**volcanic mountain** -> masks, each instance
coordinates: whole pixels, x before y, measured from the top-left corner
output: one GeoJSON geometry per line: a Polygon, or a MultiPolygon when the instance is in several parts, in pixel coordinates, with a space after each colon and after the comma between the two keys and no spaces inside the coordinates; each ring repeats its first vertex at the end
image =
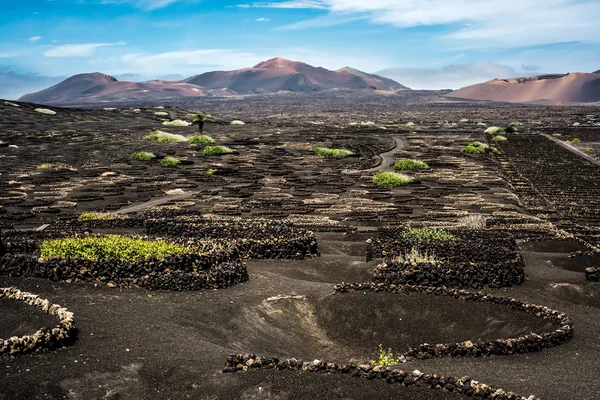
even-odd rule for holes
{"type": "Polygon", "coordinates": [[[576,73],[545,75],[508,79],[494,79],[484,83],[469,86],[450,93],[446,96],[452,97],[479,100],[485,100],[509,102],[552,103],[593,102],[600,101],[600,72],[594,73],[576,73]]]}
{"type": "Polygon", "coordinates": [[[156,99],[176,97],[218,95],[218,94],[229,95],[230,91],[206,91],[197,86],[178,81],[165,81],[155,80],[144,82],[131,82],[119,81],[111,76],[99,73],[88,73],[73,76],[51,87],[35,93],[22,96],[19,100],[37,103],[57,104],[78,103],[87,103],[147,99],[156,99]]]}
{"type": "Polygon", "coordinates": [[[241,95],[264,93],[276,93],[282,91],[303,92],[328,89],[347,88],[369,88],[383,90],[409,89],[390,79],[366,73],[347,67],[334,72],[321,67],[314,67],[302,62],[295,62],[279,58],[275,58],[258,64],[254,67],[231,71],[218,71],[201,74],[179,81],[168,81],[156,80],[144,82],[131,82],[119,81],[113,77],[99,73],[75,75],[56,85],[39,92],[23,96],[18,100],[37,103],[67,104],[104,102],[130,100],[140,100],[196,96],[218,96],[241,95]]]}

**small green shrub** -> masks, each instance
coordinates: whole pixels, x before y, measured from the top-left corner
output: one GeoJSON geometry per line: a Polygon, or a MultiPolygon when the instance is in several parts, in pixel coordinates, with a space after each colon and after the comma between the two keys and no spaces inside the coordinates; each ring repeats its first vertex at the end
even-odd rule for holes
{"type": "Polygon", "coordinates": [[[516,121],[514,122],[512,122],[507,126],[511,127],[515,127],[524,125],[520,122],[516,121]]]}
{"type": "Polygon", "coordinates": [[[156,130],[145,136],[145,139],[156,142],[161,143],[171,143],[186,142],[189,140],[185,136],[178,134],[174,134],[158,130],[156,130]]]}
{"type": "Polygon", "coordinates": [[[235,153],[235,152],[231,149],[227,147],[223,146],[206,146],[203,151],[204,156],[216,156],[235,153]]]}
{"type": "Polygon", "coordinates": [[[506,142],[507,140],[507,138],[506,137],[501,135],[496,135],[498,136],[494,136],[491,140],[495,142],[506,142]]]}
{"type": "Polygon", "coordinates": [[[125,259],[129,260],[138,259],[145,259],[153,257],[160,259],[173,255],[190,253],[193,249],[172,243],[160,240],[147,240],[118,235],[108,235],[106,236],[92,236],[58,239],[49,240],[43,241],[40,245],[40,255],[42,259],[55,258],[81,258],[90,260],[109,259],[125,259]]]}
{"type": "Polygon", "coordinates": [[[398,161],[394,164],[394,168],[398,170],[422,170],[429,169],[429,165],[426,163],[422,161],[413,159],[406,159],[398,161]]]}
{"type": "Polygon", "coordinates": [[[143,161],[149,161],[155,158],[156,157],[153,153],[142,151],[138,152],[134,152],[132,155],[131,153],[131,158],[132,160],[143,161]]]}
{"type": "Polygon", "coordinates": [[[186,127],[191,125],[191,123],[183,120],[177,119],[169,121],[165,121],[161,124],[167,126],[186,127]]]}
{"type": "Polygon", "coordinates": [[[95,221],[118,220],[123,220],[126,218],[120,215],[107,213],[91,212],[84,212],[77,217],[78,221],[95,221]]]}
{"type": "Polygon", "coordinates": [[[21,106],[17,104],[9,101],[4,101],[4,104],[8,106],[19,107],[21,106]]]}
{"type": "Polygon", "coordinates": [[[205,135],[196,135],[198,136],[193,136],[189,138],[189,143],[193,145],[200,144],[212,144],[216,142],[214,139],[209,136],[205,135]]]}
{"type": "Polygon", "coordinates": [[[578,144],[582,141],[580,139],[576,138],[575,138],[571,140],[572,144],[578,144]]]}
{"type": "Polygon", "coordinates": [[[219,171],[216,169],[211,169],[207,171],[207,175],[211,176],[217,173],[219,171]]]}
{"type": "Polygon", "coordinates": [[[462,152],[470,154],[483,154],[487,153],[500,154],[502,153],[496,148],[480,142],[474,141],[462,149],[462,152]]]}
{"type": "Polygon", "coordinates": [[[505,130],[506,133],[514,133],[518,132],[517,128],[516,128],[513,126],[508,126],[505,130]]]}
{"type": "Polygon", "coordinates": [[[378,351],[378,356],[377,360],[371,360],[371,365],[376,366],[392,366],[401,363],[400,357],[395,358],[391,348],[384,350],[382,344],[379,344],[378,351]]]}
{"type": "Polygon", "coordinates": [[[383,171],[376,174],[373,178],[373,183],[377,186],[391,188],[409,184],[413,181],[413,178],[405,175],[392,172],[383,171]]]}
{"type": "Polygon", "coordinates": [[[459,239],[447,231],[442,229],[436,228],[407,228],[401,232],[400,236],[405,239],[416,240],[427,240],[450,241],[454,241],[459,239]]]}
{"type": "Polygon", "coordinates": [[[591,153],[593,153],[595,151],[594,148],[590,147],[587,147],[586,150],[586,152],[591,153]]]}
{"type": "Polygon", "coordinates": [[[43,108],[36,108],[35,111],[39,113],[41,113],[47,115],[54,115],[57,113],[54,111],[49,109],[43,108]]]}
{"type": "Polygon", "coordinates": [[[235,120],[231,122],[230,125],[245,125],[245,122],[239,120],[235,120]]]}
{"type": "Polygon", "coordinates": [[[496,135],[501,133],[505,131],[505,129],[501,127],[492,126],[492,127],[487,128],[485,131],[486,134],[492,134],[496,135]]]}
{"type": "Polygon", "coordinates": [[[314,155],[321,156],[327,158],[343,159],[354,154],[354,153],[348,150],[342,149],[333,149],[321,147],[317,147],[314,151],[314,155]]]}
{"type": "Polygon", "coordinates": [[[179,163],[180,165],[181,160],[178,159],[173,157],[164,157],[161,161],[161,165],[164,167],[176,167],[179,163]]]}
{"type": "Polygon", "coordinates": [[[468,145],[462,149],[462,152],[470,154],[482,154],[486,153],[486,151],[484,147],[476,146],[472,145],[468,145]]]}

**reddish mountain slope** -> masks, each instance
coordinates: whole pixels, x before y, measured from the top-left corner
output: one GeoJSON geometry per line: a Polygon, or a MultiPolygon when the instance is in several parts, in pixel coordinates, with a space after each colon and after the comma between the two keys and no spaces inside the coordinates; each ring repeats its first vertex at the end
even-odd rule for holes
{"type": "Polygon", "coordinates": [[[282,91],[304,92],[323,89],[346,88],[371,88],[383,90],[408,89],[393,80],[347,68],[337,71],[332,71],[319,67],[313,67],[305,63],[276,58],[260,63],[254,67],[231,71],[216,71],[190,77],[181,81],[164,81],[156,80],[144,82],[131,82],[119,81],[113,77],[99,73],[83,74],[73,76],[58,84],[39,92],[22,96],[19,100],[28,102],[41,103],[67,104],[104,102],[128,100],[140,100],[195,96],[224,96],[240,94],[271,93],[282,91]]]}
{"type": "Polygon", "coordinates": [[[549,103],[591,102],[600,101],[600,73],[571,73],[558,75],[546,75],[509,79],[495,79],[487,82],[466,87],[448,94],[447,96],[467,99],[501,101],[508,102],[542,102],[549,103]]]}
{"type": "Polygon", "coordinates": [[[241,94],[268,92],[272,93],[284,90],[289,91],[310,91],[320,89],[347,88],[359,88],[370,87],[385,90],[405,89],[405,87],[392,80],[368,74],[355,70],[356,74],[345,71],[333,71],[320,67],[314,67],[302,62],[295,62],[279,58],[275,58],[258,64],[251,68],[224,72],[224,71],[211,72],[189,78],[183,81],[207,88],[227,88],[241,94]]]}
{"type": "Polygon", "coordinates": [[[145,82],[121,82],[113,77],[99,73],[90,73],[73,76],[58,84],[36,93],[22,96],[19,100],[37,103],[83,103],[146,99],[156,99],[174,97],[197,96],[204,96],[216,93],[203,90],[197,86],[175,81],[162,81],[156,80],[145,82]]]}

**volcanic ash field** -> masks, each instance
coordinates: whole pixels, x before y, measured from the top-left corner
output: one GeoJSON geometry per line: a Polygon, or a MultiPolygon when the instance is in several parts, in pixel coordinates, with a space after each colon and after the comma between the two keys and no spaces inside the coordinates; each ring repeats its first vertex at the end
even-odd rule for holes
{"type": "Polygon", "coordinates": [[[361,94],[359,100],[311,95],[258,96],[252,99],[205,99],[201,105],[192,102],[136,107],[120,104],[98,109],[61,108],[0,101],[0,223],[5,254],[0,257],[0,399],[367,399],[599,399],[598,367],[600,360],[600,166],[596,155],[600,150],[599,108],[489,105],[482,103],[361,94]],[[198,109],[211,113],[201,134],[192,122],[198,109]]]}

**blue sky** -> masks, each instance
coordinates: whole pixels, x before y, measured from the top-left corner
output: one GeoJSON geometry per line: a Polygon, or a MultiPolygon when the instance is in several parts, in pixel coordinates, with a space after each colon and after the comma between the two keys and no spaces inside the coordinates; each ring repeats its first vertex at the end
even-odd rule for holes
{"type": "Polygon", "coordinates": [[[578,71],[589,72],[600,69],[600,0],[337,0],[239,1],[191,0],[25,0],[11,3],[11,7],[4,7],[0,28],[0,84],[0,97],[16,96],[32,90],[33,85],[47,86],[47,77],[64,77],[79,73],[100,71],[122,79],[143,80],[157,77],[174,79],[213,70],[226,70],[252,66],[263,60],[278,56],[332,69],[348,65],[369,72],[381,71],[402,83],[415,88],[455,88],[492,78],[541,73],[578,71]]]}

